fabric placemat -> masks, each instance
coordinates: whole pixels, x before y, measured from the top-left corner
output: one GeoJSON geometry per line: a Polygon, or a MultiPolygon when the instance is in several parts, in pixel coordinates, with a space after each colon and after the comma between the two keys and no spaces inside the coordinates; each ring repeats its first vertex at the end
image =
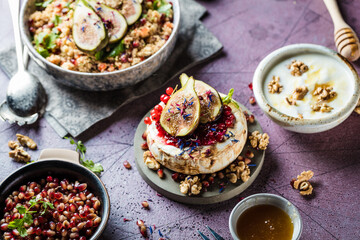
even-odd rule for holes
{"type": "MultiPolygon", "coordinates": [[[[47,121],[62,138],[68,134],[74,137],[78,136],[97,122],[110,116],[118,109],[122,106],[142,96],[159,88],[169,80],[187,69],[208,59],[216,54],[222,49],[222,45],[214,35],[201,23],[200,19],[206,11],[204,7],[192,0],[180,0],[181,12],[181,19],[178,39],[175,47],[168,61],[155,73],[147,79],[140,83],[132,87],[109,92],[87,92],[74,89],[56,83],[51,75],[48,74],[32,60],[30,60],[28,70],[38,76],[48,95],[48,102],[44,116],[47,121]]],[[[9,78],[16,72],[16,59],[15,48],[0,52],[0,67],[9,78]]]]}

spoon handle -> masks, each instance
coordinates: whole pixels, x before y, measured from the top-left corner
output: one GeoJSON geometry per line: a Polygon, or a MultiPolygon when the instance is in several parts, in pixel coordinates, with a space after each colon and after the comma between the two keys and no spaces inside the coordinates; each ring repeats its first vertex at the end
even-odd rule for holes
{"type": "Polygon", "coordinates": [[[349,27],[344,20],[340,11],[337,3],[336,0],[324,0],[324,2],[329,12],[333,22],[334,26],[334,30],[335,32],[339,29],[349,27]]]}
{"type": "Polygon", "coordinates": [[[19,24],[19,10],[20,0],[8,0],[8,3],[9,5],[12,18],[14,32],[15,42],[16,51],[18,67],[18,71],[23,71],[24,69],[23,59],[22,54],[22,45],[20,37],[19,24]]]}

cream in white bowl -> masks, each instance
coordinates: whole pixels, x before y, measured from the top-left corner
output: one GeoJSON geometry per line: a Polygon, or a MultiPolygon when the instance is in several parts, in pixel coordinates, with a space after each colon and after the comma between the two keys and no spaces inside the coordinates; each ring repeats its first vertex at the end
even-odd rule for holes
{"type": "Polygon", "coordinates": [[[281,48],[271,53],[260,62],[254,74],[253,83],[254,94],[258,104],[261,108],[273,121],[286,129],[297,132],[306,133],[311,133],[320,132],[331,129],[345,120],[351,113],[356,105],[360,95],[360,81],[356,72],[349,62],[332,50],[322,46],[311,44],[296,44],[281,48]],[[308,71],[303,72],[300,76],[293,76],[288,66],[294,60],[301,61],[308,67],[308,71]],[[319,87],[331,87],[336,96],[330,99],[319,101],[318,96],[313,93],[319,87]],[[290,104],[285,100],[299,87],[306,87],[308,90],[303,99],[295,101],[295,105],[290,104]],[[279,82],[283,90],[279,93],[270,93],[267,86],[274,76],[279,77],[279,82]],[[332,110],[328,111],[314,111],[313,106],[324,103],[332,110]]]}

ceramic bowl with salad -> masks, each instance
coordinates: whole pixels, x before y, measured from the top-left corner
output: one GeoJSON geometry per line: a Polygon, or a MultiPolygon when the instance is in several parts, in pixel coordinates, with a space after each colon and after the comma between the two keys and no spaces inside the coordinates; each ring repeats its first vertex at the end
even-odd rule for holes
{"type": "Polygon", "coordinates": [[[159,68],[169,56],[175,45],[180,15],[178,0],[61,0],[29,0],[24,2],[22,7],[20,28],[23,41],[28,48],[33,59],[50,73],[60,82],[69,86],[87,90],[103,91],[121,88],[133,85],[149,76],[159,68]]]}

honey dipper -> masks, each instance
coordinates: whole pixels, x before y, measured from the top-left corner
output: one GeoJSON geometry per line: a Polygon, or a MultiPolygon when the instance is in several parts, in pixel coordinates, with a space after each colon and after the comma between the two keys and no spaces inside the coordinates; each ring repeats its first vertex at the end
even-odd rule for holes
{"type": "Polygon", "coordinates": [[[356,61],[360,56],[360,47],[359,40],[354,31],[344,20],[339,10],[336,0],[323,0],[329,12],[333,22],[334,26],[334,33],[335,43],[337,47],[339,53],[346,58],[351,61],[356,61]]]}

